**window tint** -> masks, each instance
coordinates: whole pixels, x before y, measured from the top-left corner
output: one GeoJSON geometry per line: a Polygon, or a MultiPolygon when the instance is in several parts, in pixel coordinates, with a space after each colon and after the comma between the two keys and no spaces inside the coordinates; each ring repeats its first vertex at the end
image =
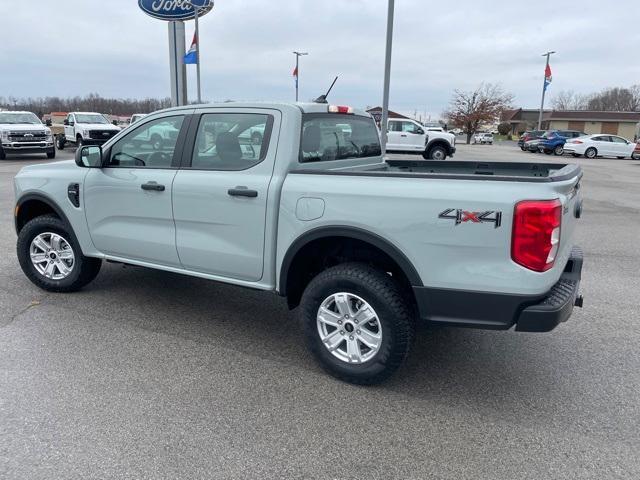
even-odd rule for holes
{"type": "Polygon", "coordinates": [[[416,133],[420,127],[411,122],[402,121],[402,131],[408,133],[416,133]]]}
{"type": "Polygon", "coordinates": [[[178,136],[185,116],[175,116],[167,117],[151,121],[137,128],[113,145],[108,162],[106,166],[113,167],[138,168],[171,168],[178,136]]]}
{"type": "Polygon", "coordinates": [[[395,131],[399,132],[402,131],[404,122],[396,121],[389,121],[389,126],[388,130],[391,131],[395,131]]]}
{"type": "Polygon", "coordinates": [[[272,115],[247,113],[213,113],[202,115],[198,129],[192,156],[191,168],[198,169],[231,171],[248,169],[261,162],[266,156],[273,119],[272,115]]]}
{"type": "MultiPolygon", "coordinates": [[[[303,124],[300,155],[300,162],[325,161],[370,157],[382,155],[377,128],[372,118],[360,116],[336,114],[304,114],[303,119],[303,124]]],[[[390,122],[391,127],[402,122],[390,122]]]]}
{"type": "Polygon", "coordinates": [[[615,143],[622,143],[626,144],[627,142],[626,140],[620,137],[612,136],[610,137],[611,141],[615,143]]]}
{"type": "Polygon", "coordinates": [[[609,142],[610,140],[611,139],[607,136],[600,136],[596,137],[593,137],[592,140],[595,141],[609,142]]]}

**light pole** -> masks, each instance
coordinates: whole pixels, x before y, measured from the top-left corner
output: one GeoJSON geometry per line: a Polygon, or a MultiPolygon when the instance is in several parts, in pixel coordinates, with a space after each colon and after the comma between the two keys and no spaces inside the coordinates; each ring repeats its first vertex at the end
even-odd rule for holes
{"type": "Polygon", "coordinates": [[[537,126],[537,130],[541,130],[542,119],[543,115],[544,103],[547,84],[546,79],[546,72],[549,65],[549,59],[551,54],[557,53],[554,51],[549,51],[541,55],[546,57],[545,74],[543,84],[542,96],[538,122],[537,126]]]}
{"type": "Polygon", "coordinates": [[[394,6],[394,0],[388,0],[387,30],[386,37],[385,66],[384,76],[383,99],[381,125],[382,143],[382,154],[384,155],[386,151],[387,137],[387,129],[389,94],[390,76],[391,58],[392,46],[393,28],[394,6]]]}
{"type": "Polygon", "coordinates": [[[299,57],[302,56],[308,55],[308,52],[301,52],[295,51],[292,53],[296,55],[296,61],[295,74],[296,78],[295,82],[295,89],[296,93],[295,98],[296,102],[298,101],[299,81],[299,57]]]}
{"type": "Polygon", "coordinates": [[[194,8],[195,12],[194,20],[195,20],[196,49],[196,55],[197,63],[196,61],[197,77],[197,100],[198,104],[202,103],[201,94],[201,85],[200,62],[200,47],[201,41],[199,33],[199,20],[200,12],[203,10],[212,8],[214,4],[213,0],[204,0],[202,5],[198,5],[194,4],[191,0],[184,0],[185,3],[194,8]]]}

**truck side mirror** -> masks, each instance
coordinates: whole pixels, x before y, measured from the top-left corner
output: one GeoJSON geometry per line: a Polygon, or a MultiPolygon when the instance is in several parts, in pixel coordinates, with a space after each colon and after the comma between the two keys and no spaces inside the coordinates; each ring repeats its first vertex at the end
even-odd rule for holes
{"type": "Polygon", "coordinates": [[[84,146],[77,149],[75,155],[75,163],[79,166],[85,168],[101,168],[102,164],[102,148],[99,146],[84,146]]]}
{"type": "Polygon", "coordinates": [[[421,128],[417,128],[415,131],[415,133],[420,135],[424,134],[424,130],[421,128]]]}
{"type": "Polygon", "coordinates": [[[45,122],[45,125],[50,127],[51,125],[52,127],[52,123],[51,119],[47,119],[45,122]]]}
{"type": "Polygon", "coordinates": [[[66,127],[67,125],[68,127],[69,123],[68,119],[65,119],[63,123],[66,127]]]}
{"type": "Polygon", "coordinates": [[[117,120],[113,120],[112,123],[113,125],[117,126],[118,124],[117,120]]]}

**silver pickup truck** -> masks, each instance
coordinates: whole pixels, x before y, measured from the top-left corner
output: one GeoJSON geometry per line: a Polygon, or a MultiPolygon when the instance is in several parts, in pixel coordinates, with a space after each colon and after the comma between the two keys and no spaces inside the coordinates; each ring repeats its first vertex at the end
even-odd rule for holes
{"type": "Polygon", "coordinates": [[[583,254],[573,243],[574,229],[581,214],[580,167],[574,164],[384,161],[376,125],[368,114],[341,105],[272,103],[226,104],[168,109],[149,115],[101,146],[82,146],[71,161],[24,167],[15,178],[17,249],[20,265],[28,278],[43,289],[62,293],[80,289],[97,276],[102,259],[148,267],[274,292],[286,298],[290,308],[298,307],[310,351],[326,370],[340,379],[361,384],[380,382],[396,370],[408,355],[417,321],[441,325],[536,332],[549,331],[568,318],[583,298],[578,294],[583,254]],[[148,133],[159,125],[171,125],[180,133],[160,145],[153,144],[148,133]],[[264,132],[258,143],[248,133],[257,130],[264,132]]]}

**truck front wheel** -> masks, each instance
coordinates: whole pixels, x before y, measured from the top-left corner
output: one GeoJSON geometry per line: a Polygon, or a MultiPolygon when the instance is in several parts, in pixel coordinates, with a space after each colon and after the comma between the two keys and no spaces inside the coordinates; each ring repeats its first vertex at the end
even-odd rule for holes
{"type": "Polygon", "coordinates": [[[371,384],[380,383],[396,371],[408,355],[415,331],[415,319],[402,294],[399,286],[388,274],[363,263],[344,263],[328,269],[317,275],[306,288],[301,299],[301,313],[307,345],[316,359],[327,372],[344,381],[357,384],[371,384]]]}
{"type": "Polygon", "coordinates": [[[78,149],[82,148],[83,144],[83,137],[80,135],[78,135],[76,139],[76,146],[78,149]]]}
{"type": "Polygon", "coordinates": [[[445,160],[447,156],[447,152],[443,146],[437,145],[432,147],[423,153],[423,158],[428,159],[439,160],[437,161],[445,160]]]}
{"type": "Polygon", "coordinates": [[[56,145],[59,150],[63,150],[65,146],[66,141],[63,135],[59,135],[56,139],[56,145]]]}
{"type": "Polygon", "coordinates": [[[58,217],[51,215],[44,215],[32,219],[20,230],[17,243],[17,252],[20,265],[26,276],[37,286],[45,290],[55,292],[69,292],[77,290],[85,286],[95,278],[101,268],[101,260],[84,256],[72,232],[58,217]]]}

